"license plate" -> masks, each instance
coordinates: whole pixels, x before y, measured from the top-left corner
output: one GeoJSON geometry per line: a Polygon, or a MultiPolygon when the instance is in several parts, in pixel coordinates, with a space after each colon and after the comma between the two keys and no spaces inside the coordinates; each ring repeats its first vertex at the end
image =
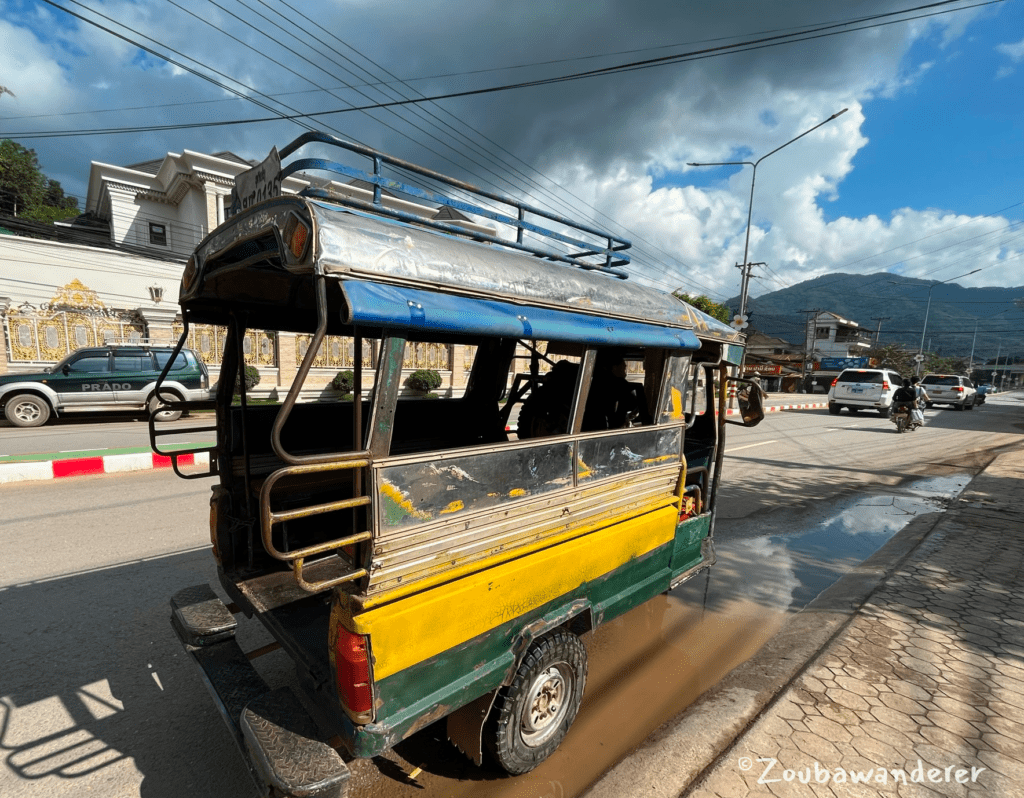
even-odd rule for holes
{"type": "Polygon", "coordinates": [[[865,391],[864,390],[863,388],[853,388],[852,393],[857,394],[861,394],[865,391]]]}

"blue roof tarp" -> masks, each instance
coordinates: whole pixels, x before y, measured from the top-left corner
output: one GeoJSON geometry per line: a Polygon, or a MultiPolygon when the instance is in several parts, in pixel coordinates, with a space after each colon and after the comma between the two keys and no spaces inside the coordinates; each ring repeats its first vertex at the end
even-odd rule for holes
{"type": "Polygon", "coordinates": [[[575,341],[592,345],[661,347],[670,349],[697,350],[701,344],[692,330],[611,319],[603,317],[513,304],[494,300],[478,299],[371,282],[347,280],[342,283],[351,316],[343,322],[364,326],[427,331],[442,334],[468,334],[546,340],[575,341]]]}

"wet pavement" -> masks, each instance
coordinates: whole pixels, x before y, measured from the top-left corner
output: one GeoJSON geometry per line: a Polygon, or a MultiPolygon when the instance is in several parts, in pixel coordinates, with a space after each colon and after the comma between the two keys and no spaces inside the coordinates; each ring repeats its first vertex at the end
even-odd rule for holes
{"type": "Polygon", "coordinates": [[[964,489],[972,475],[959,471],[951,475],[911,481],[900,487],[834,502],[824,512],[818,509],[780,510],[748,520],[720,523],[716,539],[717,565],[666,595],[657,597],[599,628],[586,642],[590,667],[585,698],[570,735],[550,758],[533,772],[510,779],[492,767],[477,768],[452,749],[443,721],[400,744],[385,757],[353,763],[353,792],[360,795],[535,796],[556,798],[582,794],[593,780],[643,743],[651,731],[678,715],[741,663],[749,659],[784,626],[786,620],[844,574],[868,557],[913,519],[942,509],[964,489]],[[765,528],[784,531],[766,535],[765,528]]]}
{"type": "MultiPolygon", "coordinates": [[[[676,721],[659,730],[635,754],[612,771],[587,794],[593,798],[688,795],[694,798],[897,796],[999,797],[1024,795],[1024,493],[1024,448],[1001,453],[942,516],[919,515],[912,535],[894,541],[858,574],[842,580],[804,612],[791,617],[773,642],[676,721]]],[[[832,530],[847,536],[859,526],[878,528],[864,513],[882,513],[895,524],[898,512],[928,513],[935,488],[958,493],[962,476],[920,482],[894,496],[890,505],[867,499],[833,513],[832,530]]],[[[817,579],[817,532],[787,540],[786,548],[794,558],[795,595],[817,579]],[[816,567],[803,567],[806,556],[816,567]]]]}

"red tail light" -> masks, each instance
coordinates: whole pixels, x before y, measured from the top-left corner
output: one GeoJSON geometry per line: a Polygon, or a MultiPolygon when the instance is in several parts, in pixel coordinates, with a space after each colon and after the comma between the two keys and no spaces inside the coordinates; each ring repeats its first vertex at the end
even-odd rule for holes
{"type": "MultiPolygon", "coordinates": [[[[338,693],[347,710],[354,715],[369,715],[372,709],[372,693],[369,664],[367,639],[363,636],[355,634],[339,625],[335,646],[338,693]]],[[[371,718],[365,717],[364,723],[371,718]]]]}
{"type": "Polygon", "coordinates": [[[308,237],[309,231],[303,224],[299,223],[296,227],[290,241],[290,250],[296,259],[300,259],[305,249],[306,243],[308,237]]]}
{"type": "Polygon", "coordinates": [[[293,213],[289,217],[284,227],[282,234],[284,242],[296,260],[301,260],[306,250],[310,235],[310,230],[305,223],[293,213]]]}
{"type": "Polygon", "coordinates": [[[882,391],[886,391],[890,390],[890,386],[887,380],[883,380],[882,387],[882,391]]]}
{"type": "Polygon", "coordinates": [[[838,377],[835,377],[831,383],[831,387],[835,387],[836,383],[837,383],[838,377]]]}
{"type": "Polygon", "coordinates": [[[965,391],[965,388],[961,386],[958,386],[955,388],[956,392],[961,393],[965,391]]]}

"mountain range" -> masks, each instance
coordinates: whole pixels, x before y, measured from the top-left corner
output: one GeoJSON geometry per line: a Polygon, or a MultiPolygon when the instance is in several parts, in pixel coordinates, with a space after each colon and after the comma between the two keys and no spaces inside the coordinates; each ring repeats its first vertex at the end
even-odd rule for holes
{"type": "MultiPolygon", "coordinates": [[[[975,359],[993,360],[997,355],[1024,358],[1024,286],[968,288],[956,284],[905,277],[885,272],[865,275],[839,273],[816,278],[747,300],[750,328],[788,341],[795,346],[802,347],[807,314],[816,310],[833,312],[878,336],[879,344],[899,343],[915,351],[920,345],[923,330],[925,338],[925,349],[943,356],[970,356],[973,347],[975,359]]],[[[724,303],[736,311],[740,306],[738,295],[724,303]]]]}

